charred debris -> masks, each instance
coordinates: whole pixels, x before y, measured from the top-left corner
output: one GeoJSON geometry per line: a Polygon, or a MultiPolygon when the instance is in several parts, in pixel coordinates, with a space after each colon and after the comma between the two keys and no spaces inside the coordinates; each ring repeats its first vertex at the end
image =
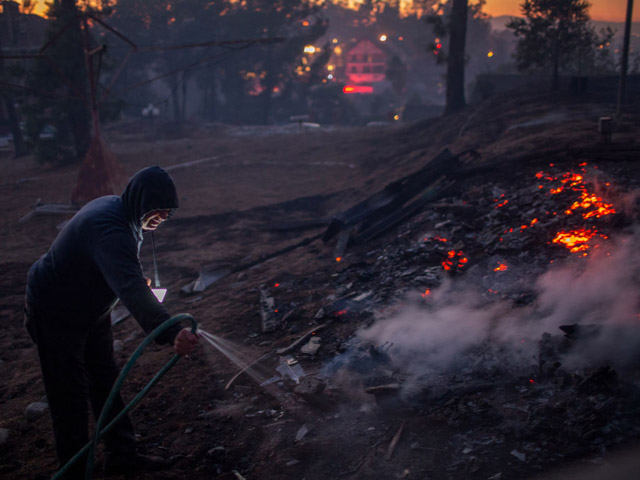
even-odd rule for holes
{"type": "MultiPolygon", "coordinates": [[[[441,448],[447,451],[442,471],[501,477],[501,472],[487,467],[501,461],[505,468],[530,474],[575,458],[598,458],[613,448],[640,440],[640,416],[638,364],[640,337],[632,323],[610,321],[605,305],[599,319],[578,308],[564,315],[550,315],[542,280],[550,269],[572,269],[577,275],[598,268],[595,258],[616,256],[617,237],[633,245],[636,205],[628,202],[628,193],[636,188],[633,179],[616,177],[616,169],[580,155],[483,163],[476,149],[455,154],[445,149],[418,171],[392,182],[378,192],[324,221],[325,231],[266,257],[273,258],[313,243],[326,254],[326,268],[303,277],[265,278],[256,298],[259,329],[247,340],[263,347],[265,354],[233,377],[225,387],[261,390],[248,371],[271,372],[260,385],[273,395],[292,399],[323,415],[364,396],[374,401],[393,431],[384,438],[384,457],[390,461],[399,449],[434,452],[406,419],[422,419],[456,432],[441,448]],[[609,332],[617,347],[603,352],[599,340],[609,332]],[[333,292],[321,298],[299,295],[308,291],[333,292]],[[632,352],[616,359],[621,349],[632,352]]],[[[256,265],[267,258],[245,264],[208,267],[182,293],[200,293],[218,280],[256,265]]],[[[295,442],[305,442],[311,435],[305,423],[297,432],[295,442]]],[[[344,475],[355,474],[363,463],[344,464],[344,475]]],[[[636,283],[619,287],[637,290],[637,277],[630,275],[636,283]]],[[[567,298],[568,310],[575,300],[567,298]]]]}

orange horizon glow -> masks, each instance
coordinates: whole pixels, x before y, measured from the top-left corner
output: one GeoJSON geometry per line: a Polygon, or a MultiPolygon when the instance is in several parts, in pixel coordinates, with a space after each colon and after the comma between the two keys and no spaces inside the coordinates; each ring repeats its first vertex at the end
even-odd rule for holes
{"type": "MultiPolygon", "coordinates": [[[[590,6],[589,13],[592,20],[618,22],[624,22],[626,15],[627,0],[589,0],[590,6]]],[[[520,6],[523,2],[520,0],[486,0],[483,11],[493,17],[501,16],[505,15],[510,16],[521,16],[520,6]]],[[[635,23],[640,21],[640,6],[637,1],[634,4],[632,19],[635,23]]]]}
{"type": "MultiPolygon", "coordinates": [[[[591,7],[589,12],[592,19],[600,21],[623,22],[626,15],[626,10],[627,0],[590,0],[591,7]]],[[[492,17],[496,17],[505,15],[510,16],[520,16],[520,10],[521,0],[486,0],[483,11],[492,17]]],[[[33,13],[43,16],[46,9],[45,0],[31,0],[35,6],[33,13]]],[[[640,5],[634,1],[633,22],[640,22],[640,5]]],[[[352,8],[363,2],[363,0],[343,0],[335,3],[348,3],[352,8]]],[[[401,8],[406,7],[411,4],[411,0],[400,0],[401,8]]],[[[23,0],[18,0],[18,4],[23,4],[23,0]]],[[[473,4],[475,0],[468,0],[473,4]]]]}

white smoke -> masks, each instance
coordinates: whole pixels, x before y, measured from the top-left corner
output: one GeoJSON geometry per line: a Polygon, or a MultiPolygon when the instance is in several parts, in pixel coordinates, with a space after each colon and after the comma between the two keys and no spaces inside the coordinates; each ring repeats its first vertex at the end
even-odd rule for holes
{"type": "Polygon", "coordinates": [[[603,326],[600,335],[588,343],[588,348],[581,351],[583,357],[573,356],[568,363],[575,367],[588,362],[607,361],[618,365],[628,362],[640,352],[640,322],[638,318],[638,295],[640,283],[640,231],[616,241],[612,240],[594,250],[585,258],[572,257],[562,266],[555,266],[539,277],[536,283],[538,296],[534,305],[524,308],[514,308],[505,301],[487,301],[479,292],[465,289],[453,282],[445,283],[431,294],[427,302],[408,299],[398,312],[388,318],[380,318],[369,328],[359,332],[360,338],[374,344],[393,342],[392,356],[409,372],[439,371],[445,372],[459,367],[462,359],[474,349],[483,345],[492,344],[514,364],[530,364],[537,353],[537,343],[545,331],[555,335],[563,335],[558,326],[575,324],[603,326]]]}
{"type": "Polygon", "coordinates": [[[419,301],[408,301],[396,314],[389,318],[380,318],[371,328],[360,331],[360,337],[369,342],[380,344],[387,342],[393,342],[393,357],[402,364],[407,371],[424,373],[428,371],[441,372],[456,368],[463,362],[470,350],[496,337],[496,330],[502,322],[506,325],[513,324],[507,302],[488,302],[475,291],[463,290],[452,282],[445,284],[431,294],[427,307],[419,301]]]}

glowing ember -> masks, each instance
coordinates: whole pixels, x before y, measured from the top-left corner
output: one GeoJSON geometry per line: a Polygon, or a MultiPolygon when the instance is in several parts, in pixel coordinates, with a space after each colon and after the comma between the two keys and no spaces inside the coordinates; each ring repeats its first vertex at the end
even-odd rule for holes
{"type": "Polygon", "coordinates": [[[334,313],[334,316],[340,316],[344,315],[349,311],[346,309],[342,309],[344,310],[340,310],[334,313]]]}
{"type": "MultiPolygon", "coordinates": [[[[587,163],[583,162],[579,166],[581,171],[579,173],[573,172],[566,172],[556,176],[550,175],[542,171],[536,173],[535,178],[560,183],[549,189],[549,193],[553,195],[575,192],[579,194],[579,198],[573,201],[569,207],[564,210],[565,215],[572,215],[579,212],[585,220],[603,217],[617,212],[612,204],[605,203],[603,199],[590,191],[585,181],[587,163]]],[[[597,236],[606,239],[605,235],[600,234],[595,227],[591,226],[579,229],[559,231],[551,242],[563,245],[573,253],[582,252],[583,256],[587,255],[586,251],[590,248],[590,241],[597,236]]],[[[537,218],[531,224],[537,223],[537,218]]]]}
{"type": "Polygon", "coordinates": [[[280,286],[280,284],[279,283],[275,283],[274,286],[274,288],[276,288],[280,286]]]}
{"type": "Polygon", "coordinates": [[[501,263],[500,262],[496,268],[494,268],[494,271],[506,271],[508,268],[509,267],[505,264],[501,263]]]}
{"type": "Polygon", "coordinates": [[[467,262],[468,264],[468,258],[465,257],[463,252],[461,251],[450,250],[447,254],[447,256],[442,262],[443,269],[447,271],[451,270],[455,265],[459,268],[463,268],[467,262]]]}
{"type": "Polygon", "coordinates": [[[587,219],[592,217],[599,218],[603,216],[616,213],[616,211],[611,204],[604,203],[602,198],[597,196],[594,194],[590,194],[585,191],[581,192],[581,200],[573,203],[565,212],[568,216],[576,210],[580,208],[587,210],[590,210],[583,214],[583,218],[587,219]]]}
{"type": "Polygon", "coordinates": [[[336,262],[339,262],[343,259],[341,257],[336,257],[336,262]]]}
{"type": "Polygon", "coordinates": [[[424,240],[425,242],[431,240],[438,241],[446,243],[447,241],[447,239],[439,236],[437,235],[436,235],[432,237],[425,237],[424,240]]]}
{"type": "Polygon", "coordinates": [[[562,244],[568,248],[573,253],[587,250],[589,246],[588,242],[597,235],[604,239],[609,238],[605,235],[599,234],[595,228],[593,229],[579,229],[566,232],[564,231],[560,231],[552,241],[554,243],[562,244]]]}
{"type": "Polygon", "coordinates": [[[427,288],[424,293],[421,294],[423,298],[424,298],[428,297],[431,293],[431,290],[427,288]]]}

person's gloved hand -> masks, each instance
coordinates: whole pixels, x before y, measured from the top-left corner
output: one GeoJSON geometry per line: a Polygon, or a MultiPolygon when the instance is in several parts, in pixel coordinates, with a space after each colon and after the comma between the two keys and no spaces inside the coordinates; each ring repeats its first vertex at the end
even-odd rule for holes
{"type": "Polygon", "coordinates": [[[181,355],[187,355],[193,352],[199,340],[199,338],[197,334],[192,333],[190,328],[184,328],[179,332],[174,341],[174,350],[176,354],[181,355]]]}

